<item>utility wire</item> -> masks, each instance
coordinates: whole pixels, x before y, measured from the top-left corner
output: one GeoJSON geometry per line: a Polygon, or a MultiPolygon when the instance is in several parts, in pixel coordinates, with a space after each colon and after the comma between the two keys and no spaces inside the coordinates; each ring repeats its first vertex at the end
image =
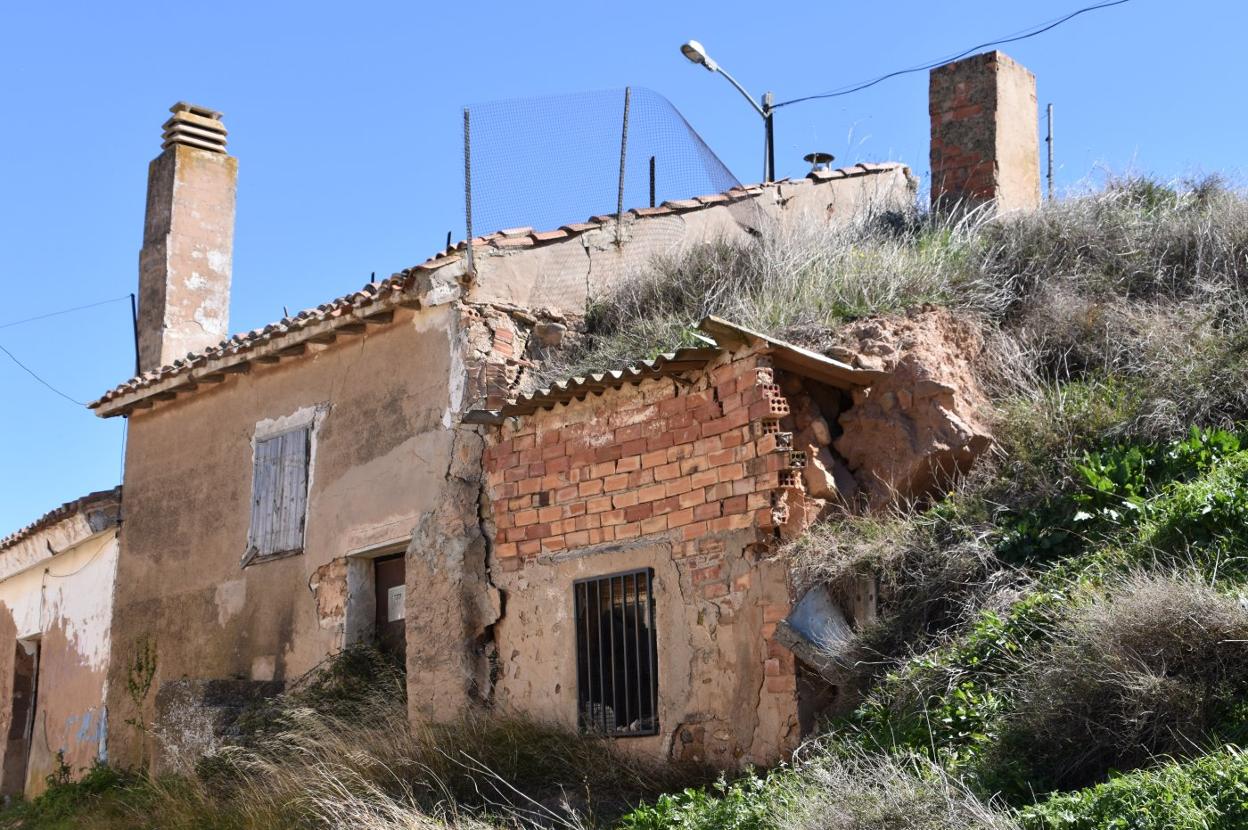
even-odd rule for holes
{"type": "Polygon", "coordinates": [[[131,295],[127,294],[122,296],[74,307],[64,309],[6,323],[0,325],[0,329],[7,328],[52,317],[100,306],[128,299],[131,295]]]}
{"type": "Polygon", "coordinates": [[[0,344],[0,351],[9,357],[13,362],[41,384],[56,394],[69,401],[79,406],[86,406],[86,404],[73,398],[55,387],[41,377],[15,357],[9,350],[0,344]]]}
{"type": "Polygon", "coordinates": [[[987,42],[971,47],[955,55],[926,64],[888,73],[869,81],[846,88],[789,100],[773,105],[772,109],[812,100],[823,99],[842,96],[866,89],[889,79],[907,74],[929,70],[988,47],[1006,44],[1027,39],[1048,31],[1080,15],[1097,10],[1125,4],[1131,0],[1113,0],[1082,8],[1046,24],[1037,24],[1040,28],[1033,27],[1018,34],[987,42]]]}

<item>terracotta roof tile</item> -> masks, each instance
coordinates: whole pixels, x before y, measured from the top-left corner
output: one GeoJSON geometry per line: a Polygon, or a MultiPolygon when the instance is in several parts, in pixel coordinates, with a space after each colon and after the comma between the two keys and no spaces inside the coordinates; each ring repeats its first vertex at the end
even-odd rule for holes
{"type": "Polygon", "coordinates": [[[117,503],[119,513],[122,491],[122,487],[119,485],[109,490],[97,491],[65,503],[50,511],[26,526],[0,539],[0,551],[14,546],[25,539],[74,515],[92,508],[106,507],[111,503],[117,503]]]}
{"type": "MultiPolygon", "coordinates": [[[[306,309],[267,326],[244,334],[237,334],[227,340],[121,383],[87,406],[94,409],[118,398],[151,388],[164,381],[187,373],[210,360],[233,356],[246,355],[249,351],[317,324],[349,317],[355,308],[375,303],[382,303],[400,295],[411,286],[415,271],[433,271],[460,261],[468,243],[462,241],[419,264],[383,280],[368,283],[360,289],[312,309],[306,309]]],[[[474,238],[473,246],[504,248],[539,246],[558,242],[616,221],[616,215],[599,215],[586,222],[566,224],[555,230],[538,232],[528,228],[514,228],[474,238]]],[[[756,197],[775,185],[736,186],[727,193],[710,194],[687,199],[666,201],[658,208],[635,208],[629,212],[639,218],[690,211],[756,197]]],[[[805,178],[815,182],[901,168],[899,163],[866,163],[849,168],[812,172],[805,178]]],[[[104,415],[120,414],[120,410],[114,409],[104,415]]]]}

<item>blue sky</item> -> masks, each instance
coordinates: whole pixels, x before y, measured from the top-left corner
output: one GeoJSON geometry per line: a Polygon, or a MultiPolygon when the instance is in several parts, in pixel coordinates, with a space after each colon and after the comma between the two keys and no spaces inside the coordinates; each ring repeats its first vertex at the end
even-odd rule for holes
{"type": "MultiPolygon", "coordinates": [[[[0,344],[73,399],[87,401],[131,375],[133,356],[128,303],[119,302],[27,324],[7,325],[17,319],[126,295],[136,284],[147,164],[159,151],[160,128],[170,104],[184,99],[223,110],[240,168],[231,329],[247,330],[356,288],[369,279],[415,264],[462,231],[462,108],[465,103],[637,85],[666,95],[742,182],[761,177],[759,119],[724,81],[686,62],[677,47],[692,36],[756,95],[771,88],[780,100],[818,92],[938,58],[1073,11],[1083,0],[832,3],[679,2],[662,4],[442,3],[117,3],[8,3],[0,13],[0,237],[0,344]]],[[[1049,33],[1003,49],[1037,74],[1040,102],[1056,104],[1059,189],[1113,172],[1140,171],[1168,178],[1218,171],[1240,180],[1246,118],[1238,87],[1248,69],[1242,34],[1248,27],[1248,5],[1228,0],[1186,3],[1134,0],[1122,6],[1085,15],[1049,33]]],[[[47,390],[0,353],[0,536],[81,493],[114,485],[121,473],[122,420],[102,420],[47,390]]],[[[927,176],[926,73],[914,73],[851,96],[785,108],[777,116],[778,175],[804,173],[804,152],[833,151],[841,163],[900,159],[927,176]]]]}

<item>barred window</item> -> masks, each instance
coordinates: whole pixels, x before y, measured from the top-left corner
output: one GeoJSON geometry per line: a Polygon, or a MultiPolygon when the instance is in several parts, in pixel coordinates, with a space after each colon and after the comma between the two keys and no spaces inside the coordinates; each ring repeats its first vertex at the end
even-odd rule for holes
{"type": "Polygon", "coordinates": [[[658,733],[657,653],[652,588],[653,570],[645,569],[579,581],[574,584],[575,614],[577,629],[578,702],[580,726],[583,731],[615,736],[652,735],[658,733]]]}
{"type": "Polygon", "coordinates": [[[308,480],[309,428],[304,426],[256,442],[253,475],[252,509],[246,562],[256,558],[301,552],[303,548],[308,480]]]}

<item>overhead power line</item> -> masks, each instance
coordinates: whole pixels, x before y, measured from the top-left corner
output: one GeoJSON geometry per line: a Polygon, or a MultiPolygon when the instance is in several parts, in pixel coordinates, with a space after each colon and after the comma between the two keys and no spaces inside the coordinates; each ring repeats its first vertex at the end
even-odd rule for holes
{"type": "Polygon", "coordinates": [[[41,384],[59,396],[79,406],[87,406],[84,402],[79,401],[58,389],[44,379],[31,369],[24,364],[6,348],[0,344],[0,351],[6,355],[19,367],[41,384]]]}
{"type": "Polygon", "coordinates": [[[45,313],[31,317],[0,324],[0,329],[7,328],[52,317],[92,308],[128,299],[131,295],[127,294],[121,296],[96,302],[45,313]]]}
{"type": "Polygon", "coordinates": [[[772,109],[812,100],[832,98],[846,95],[869,88],[891,78],[918,72],[927,71],[986,48],[1024,40],[1046,32],[1074,18],[1089,12],[1125,4],[1131,0],[1113,0],[1082,8],[1050,22],[1037,25],[1011,36],[1007,36],[971,47],[957,54],[918,66],[891,72],[871,80],[847,87],[823,93],[791,99],[774,105],[772,109]]]}

